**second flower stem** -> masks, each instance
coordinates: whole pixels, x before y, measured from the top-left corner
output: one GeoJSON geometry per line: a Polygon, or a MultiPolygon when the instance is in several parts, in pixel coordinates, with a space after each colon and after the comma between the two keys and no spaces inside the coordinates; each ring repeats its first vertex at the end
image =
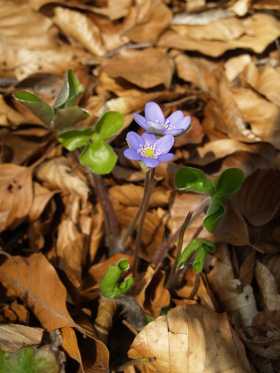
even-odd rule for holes
{"type": "Polygon", "coordinates": [[[141,215],[138,227],[136,239],[135,243],[134,258],[133,274],[133,278],[136,279],[138,262],[139,253],[141,244],[142,232],[143,230],[146,213],[148,209],[149,203],[150,198],[154,182],[155,168],[151,168],[148,172],[149,175],[146,174],[144,191],[143,200],[141,204],[142,205],[143,204],[141,215]]]}

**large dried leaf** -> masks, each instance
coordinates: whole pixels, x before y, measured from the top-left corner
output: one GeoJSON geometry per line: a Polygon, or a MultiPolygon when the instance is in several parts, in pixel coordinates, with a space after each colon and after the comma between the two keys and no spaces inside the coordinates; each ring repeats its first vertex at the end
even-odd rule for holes
{"type": "Polygon", "coordinates": [[[245,179],[243,186],[233,198],[233,205],[238,208],[239,212],[254,226],[261,226],[269,222],[274,217],[278,210],[280,205],[280,177],[279,172],[268,169],[258,169],[245,179]]]}
{"type": "Polygon", "coordinates": [[[71,193],[74,193],[85,199],[89,191],[89,188],[85,182],[77,175],[72,172],[70,163],[65,157],[58,157],[45,162],[39,167],[36,174],[38,179],[46,183],[50,188],[55,189],[60,189],[65,190],[71,193]]]}
{"type": "Polygon", "coordinates": [[[6,288],[11,289],[15,295],[27,303],[28,307],[32,310],[41,323],[43,327],[50,331],[63,327],[70,326],[75,327],[83,332],[83,331],[72,319],[66,307],[66,297],[67,293],[65,288],[61,282],[54,268],[42,254],[33,254],[27,258],[17,256],[12,259],[8,259],[0,268],[0,279],[6,288]]]}
{"type": "Polygon", "coordinates": [[[39,219],[43,212],[46,206],[55,193],[54,191],[51,191],[40,184],[36,182],[34,182],[34,195],[32,205],[28,215],[29,216],[29,220],[30,222],[34,222],[35,220],[39,219]]]}
{"type": "Polygon", "coordinates": [[[76,335],[74,330],[70,327],[63,327],[61,330],[63,341],[62,345],[63,349],[67,352],[69,356],[79,362],[81,366],[82,372],[83,373],[84,371],[82,365],[82,361],[80,352],[76,335]]]}
{"type": "Polygon", "coordinates": [[[245,88],[236,88],[232,90],[236,102],[242,114],[244,121],[250,124],[252,132],[259,137],[264,141],[270,143],[279,150],[280,148],[280,129],[277,123],[279,122],[280,114],[280,108],[264,99],[260,95],[249,89],[245,88]]]}
{"type": "MultiPolygon", "coordinates": [[[[198,40],[193,39],[191,34],[187,36],[183,36],[171,30],[167,30],[161,37],[158,44],[160,46],[176,48],[184,50],[197,51],[212,57],[218,57],[228,50],[239,48],[242,48],[252,50],[257,53],[262,53],[269,44],[279,37],[280,33],[279,21],[271,15],[258,13],[247,18],[239,21],[241,26],[245,28],[245,32],[235,39],[225,42],[213,40],[198,40]]],[[[204,38],[208,35],[205,29],[204,38]]]]}
{"type": "Polygon", "coordinates": [[[15,351],[26,346],[39,345],[41,341],[43,333],[43,329],[37,328],[32,328],[27,326],[15,324],[0,324],[0,351],[6,351],[10,352],[15,351]]]}
{"type": "Polygon", "coordinates": [[[32,177],[33,169],[12,164],[2,164],[0,167],[0,232],[9,227],[11,228],[18,226],[29,213],[32,203],[33,198],[32,177]]]}
{"type": "Polygon", "coordinates": [[[154,87],[158,85],[163,84],[167,89],[170,88],[174,68],[173,67],[173,61],[163,52],[157,49],[152,48],[148,48],[141,51],[126,49],[122,51],[115,57],[106,62],[103,68],[103,71],[110,76],[114,78],[119,77],[123,78],[136,85],[146,89],[154,87]]]}
{"type": "Polygon", "coordinates": [[[244,327],[249,327],[252,325],[252,321],[258,312],[257,310],[255,297],[253,291],[252,285],[245,285],[243,289],[241,287],[241,281],[235,277],[231,261],[228,250],[225,245],[219,245],[215,255],[212,260],[211,266],[212,268],[207,275],[210,285],[216,295],[223,306],[223,309],[233,316],[235,312],[239,312],[244,327]]]}
{"type": "Polygon", "coordinates": [[[106,51],[103,45],[98,27],[86,16],[80,12],[70,10],[66,8],[56,7],[54,11],[55,15],[53,19],[54,23],[60,27],[66,36],[72,37],[77,41],[87,50],[94,55],[100,56],[106,53],[106,51]]]}
{"type": "MultiPolygon", "coordinates": [[[[157,359],[152,363],[147,364],[150,368],[162,373],[201,373],[199,372],[233,373],[250,372],[249,364],[246,358],[244,347],[239,339],[228,323],[226,314],[219,314],[196,305],[185,304],[175,307],[168,312],[167,316],[160,316],[154,321],[148,324],[138,335],[135,339],[128,353],[129,357],[135,359],[146,357],[154,357],[157,359]]],[[[141,366],[138,366],[141,372],[141,366]]]]}

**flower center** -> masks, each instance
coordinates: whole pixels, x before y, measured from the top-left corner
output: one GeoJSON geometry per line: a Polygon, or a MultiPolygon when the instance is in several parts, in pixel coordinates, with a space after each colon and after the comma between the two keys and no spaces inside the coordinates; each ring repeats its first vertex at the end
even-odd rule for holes
{"type": "Polygon", "coordinates": [[[166,130],[171,130],[175,128],[175,126],[174,125],[170,125],[170,121],[168,120],[165,121],[165,123],[160,122],[158,119],[154,122],[158,124],[159,124],[166,130]]]}
{"type": "Polygon", "coordinates": [[[155,143],[152,147],[152,144],[149,142],[148,142],[144,144],[145,145],[140,144],[140,148],[137,151],[138,154],[141,154],[142,157],[147,157],[157,159],[159,155],[163,154],[161,150],[156,150],[157,146],[155,143]]]}

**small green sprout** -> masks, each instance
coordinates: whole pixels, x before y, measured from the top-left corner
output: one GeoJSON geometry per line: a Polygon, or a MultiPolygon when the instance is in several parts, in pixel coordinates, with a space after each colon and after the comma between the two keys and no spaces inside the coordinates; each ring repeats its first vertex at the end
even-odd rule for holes
{"type": "Polygon", "coordinates": [[[118,297],[126,293],[130,288],[134,282],[133,278],[130,277],[123,281],[119,282],[120,277],[129,269],[129,264],[127,259],[122,259],[114,265],[110,265],[106,273],[101,280],[99,284],[100,291],[103,296],[107,298],[113,298],[118,297]]]}

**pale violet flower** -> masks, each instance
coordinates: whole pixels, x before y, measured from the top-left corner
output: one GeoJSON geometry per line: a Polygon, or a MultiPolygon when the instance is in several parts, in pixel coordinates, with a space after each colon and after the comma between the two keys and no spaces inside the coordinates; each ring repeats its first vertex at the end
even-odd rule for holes
{"type": "Polygon", "coordinates": [[[166,135],[158,139],[155,134],[150,134],[146,132],[140,136],[136,133],[132,131],[127,133],[127,141],[130,147],[130,148],[125,150],[124,154],[128,159],[133,160],[142,161],[146,167],[150,168],[154,168],[159,165],[160,162],[166,162],[171,160],[174,155],[168,152],[172,147],[174,143],[174,137],[171,135],[166,135]]]}
{"type": "Polygon", "coordinates": [[[158,135],[167,135],[178,136],[183,134],[188,131],[191,127],[190,122],[191,118],[188,116],[184,117],[183,112],[179,110],[172,113],[166,120],[161,109],[159,105],[153,102],[148,102],[145,106],[145,117],[138,114],[134,114],[134,118],[137,123],[149,133],[152,133],[158,135]]]}

